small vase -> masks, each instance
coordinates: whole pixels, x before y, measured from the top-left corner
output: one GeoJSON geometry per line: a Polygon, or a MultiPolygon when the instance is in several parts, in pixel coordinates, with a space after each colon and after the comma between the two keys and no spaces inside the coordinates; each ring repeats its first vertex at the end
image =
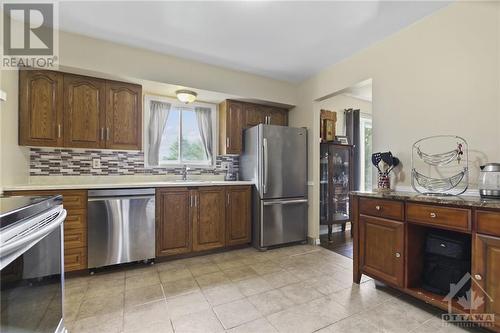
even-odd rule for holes
{"type": "Polygon", "coordinates": [[[390,178],[388,174],[386,173],[379,173],[378,178],[378,191],[385,192],[385,191],[389,191],[391,190],[390,183],[390,178]]]}

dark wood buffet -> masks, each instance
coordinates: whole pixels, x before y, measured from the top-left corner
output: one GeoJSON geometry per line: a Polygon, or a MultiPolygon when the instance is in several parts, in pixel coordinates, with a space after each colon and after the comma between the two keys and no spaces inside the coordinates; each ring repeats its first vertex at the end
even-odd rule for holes
{"type": "Polygon", "coordinates": [[[353,219],[354,236],[353,279],[355,283],[360,283],[362,273],[414,297],[447,311],[472,319],[479,314],[492,314],[493,324],[485,327],[500,333],[500,302],[494,302],[500,299],[500,274],[500,200],[483,200],[478,197],[455,196],[445,197],[435,197],[401,192],[379,193],[351,192],[351,212],[353,219]],[[422,282],[425,242],[427,233],[433,231],[454,234],[470,239],[470,281],[473,293],[483,298],[484,302],[472,307],[463,306],[457,297],[449,298],[445,295],[433,293],[424,288],[422,282]]]}

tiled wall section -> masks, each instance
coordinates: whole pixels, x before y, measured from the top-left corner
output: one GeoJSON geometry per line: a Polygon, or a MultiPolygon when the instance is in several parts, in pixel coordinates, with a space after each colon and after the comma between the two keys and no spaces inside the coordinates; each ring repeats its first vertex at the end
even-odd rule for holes
{"type": "MultiPolygon", "coordinates": [[[[30,176],[75,176],[84,175],[146,175],[181,174],[183,168],[144,168],[144,152],[113,151],[103,150],[81,150],[61,149],[39,148],[30,148],[30,176]],[[101,162],[101,168],[97,169],[92,168],[92,159],[99,158],[101,162]]],[[[198,168],[191,168],[190,174],[200,175],[204,174],[217,175],[224,174],[225,170],[221,170],[221,163],[225,161],[230,162],[237,173],[239,166],[239,157],[232,155],[222,155],[216,157],[216,165],[215,169],[198,168]]]]}

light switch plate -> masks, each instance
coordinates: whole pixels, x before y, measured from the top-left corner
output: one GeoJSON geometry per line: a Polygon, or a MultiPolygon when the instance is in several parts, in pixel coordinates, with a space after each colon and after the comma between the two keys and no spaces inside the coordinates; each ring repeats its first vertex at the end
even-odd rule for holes
{"type": "Polygon", "coordinates": [[[100,169],[101,167],[101,163],[100,159],[96,158],[94,159],[92,159],[92,168],[95,169],[100,169]]]}
{"type": "Polygon", "coordinates": [[[221,169],[224,170],[228,170],[229,168],[230,162],[221,162],[221,169]]]}

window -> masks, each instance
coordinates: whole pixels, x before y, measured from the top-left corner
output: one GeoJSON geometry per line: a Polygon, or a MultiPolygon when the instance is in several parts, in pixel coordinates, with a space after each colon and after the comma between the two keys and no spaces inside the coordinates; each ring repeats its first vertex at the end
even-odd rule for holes
{"type": "Polygon", "coordinates": [[[371,115],[365,114],[361,114],[360,121],[360,137],[361,147],[360,155],[361,159],[360,163],[361,167],[361,191],[368,191],[372,190],[373,180],[373,167],[371,163],[372,148],[373,134],[372,123],[372,119],[371,115]]]}
{"type": "Polygon", "coordinates": [[[214,166],[217,146],[216,137],[216,104],[194,103],[186,105],[174,99],[152,96],[147,96],[145,103],[145,160],[146,165],[150,167],[158,166],[163,167],[177,167],[181,165],[208,166],[214,166]]]}

